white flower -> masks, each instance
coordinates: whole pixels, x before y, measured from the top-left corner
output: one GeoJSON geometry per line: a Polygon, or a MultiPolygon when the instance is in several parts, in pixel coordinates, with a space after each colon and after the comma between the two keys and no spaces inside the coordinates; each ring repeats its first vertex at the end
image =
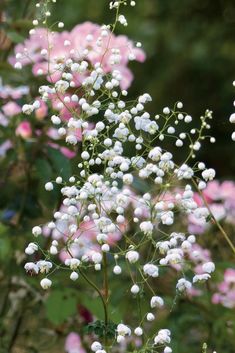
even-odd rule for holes
{"type": "Polygon", "coordinates": [[[163,299],[161,297],[157,296],[153,296],[151,299],[150,304],[151,308],[155,308],[155,307],[159,308],[163,307],[164,303],[163,299]]]}
{"type": "Polygon", "coordinates": [[[35,226],[34,228],[33,226],[32,233],[36,238],[37,236],[42,234],[42,230],[41,227],[37,226],[35,226]]]}
{"type": "Polygon", "coordinates": [[[202,173],[202,175],[203,179],[207,181],[210,180],[210,181],[214,179],[215,175],[216,174],[214,169],[210,168],[209,169],[205,169],[202,173]]]}
{"type": "Polygon", "coordinates": [[[171,336],[170,338],[171,334],[170,331],[167,329],[162,329],[158,332],[157,336],[154,337],[154,342],[156,345],[160,345],[169,344],[171,341],[171,336]]]}
{"type": "Polygon", "coordinates": [[[126,335],[130,336],[131,334],[131,329],[127,326],[123,324],[118,324],[117,328],[117,332],[119,336],[126,336],[126,335]]]}
{"type": "Polygon", "coordinates": [[[102,346],[100,342],[96,341],[92,343],[91,348],[92,351],[95,352],[102,349],[102,346]]]}
{"type": "Polygon", "coordinates": [[[100,264],[102,261],[102,255],[100,253],[96,252],[94,252],[91,257],[93,262],[96,264],[100,264]]]}
{"type": "Polygon", "coordinates": [[[33,262],[29,262],[25,264],[24,268],[26,271],[27,272],[38,274],[39,270],[38,266],[34,263],[33,262]]]}
{"type": "Polygon", "coordinates": [[[230,123],[235,123],[235,113],[231,114],[229,119],[230,123]]]}
{"type": "Polygon", "coordinates": [[[25,104],[24,106],[23,104],[22,111],[23,113],[29,115],[34,111],[34,107],[33,105],[25,104]]]}
{"type": "Polygon", "coordinates": [[[149,158],[156,162],[157,161],[159,161],[162,154],[162,149],[160,147],[156,147],[151,150],[150,151],[148,155],[149,158]]]}
{"type": "Polygon", "coordinates": [[[66,259],[65,261],[65,265],[70,267],[71,270],[76,270],[79,266],[81,262],[80,260],[75,258],[70,258],[72,259],[66,259]]]}
{"type": "Polygon", "coordinates": [[[186,290],[191,289],[192,285],[191,282],[188,281],[183,278],[182,278],[180,279],[179,279],[176,286],[177,290],[181,291],[179,292],[184,292],[186,290]]]}
{"type": "Polygon", "coordinates": [[[207,273],[211,273],[215,271],[215,264],[212,262],[206,262],[208,263],[204,263],[202,266],[203,271],[207,273]]]}
{"type": "Polygon", "coordinates": [[[52,283],[52,281],[50,279],[46,278],[45,278],[41,280],[40,283],[41,287],[46,290],[47,289],[51,287],[52,283]]]}
{"type": "Polygon", "coordinates": [[[158,277],[159,273],[158,267],[156,265],[150,264],[145,264],[143,268],[143,270],[145,274],[155,278],[156,277],[158,277]]]}
{"type": "Polygon", "coordinates": [[[127,252],[126,255],[127,260],[131,263],[134,263],[138,261],[139,259],[139,253],[136,251],[131,250],[127,252]]]}
{"type": "Polygon", "coordinates": [[[116,265],[113,269],[113,273],[117,275],[121,274],[122,270],[120,266],[116,265]]]}
{"type": "Polygon", "coordinates": [[[141,327],[137,327],[136,329],[135,327],[134,333],[138,336],[142,336],[143,334],[143,329],[141,327]]]}
{"type": "Polygon", "coordinates": [[[41,260],[37,262],[37,266],[38,266],[40,272],[43,273],[48,273],[49,271],[52,267],[52,263],[49,261],[43,260],[41,260]]]}
{"type": "Polygon", "coordinates": [[[147,321],[153,321],[155,318],[154,314],[150,313],[148,313],[147,316],[147,321]]]}
{"type": "Polygon", "coordinates": [[[167,346],[167,348],[166,346],[163,352],[164,353],[172,353],[172,349],[171,348],[167,346]]]}
{"type": "Polygon", "coordinates": [[[49,250],[50,254],[55,255],[58,253],[58,250],[56,246],[52,245],[49,250]]]}
{"type": "Polygon", "coordinates": [[[29,243],[25,250],[25,252],[27,255],[31,255],[35,253],[34,252],[38,251],[38,245],[34,243],[29,243]]]}
{"type": "Polygon", "coordinates": [[[135,284],[131,287],[131,293],[134,294],[138,294],[140,290],[139,286],[135,284]]]}
{"type": "Polygon", "coordinates": [[[45,189],[48,191],[52,191],[54,187],[53,188],[53,183],[51,182],[47,182],[45,185],[45,189]]]}
{"type": "Polygon", "coordinates": [[[140,226],[141,231],[145,232],[143,233],[146,234],[151,234],[153,230],[153,224],[149,221],[145,221],[141,223],[140,226]]]}
{"type": "Polygon", "coordinates": [[[202,282],[202,283],[206,281],[211,278],[210,274],[206,273],[205,274],[195,275],[193,278],[193,283],[202,282]]]}
{"type": "Polygon", "coordinates": [[[123,183],[129,185],[131,185],[133,182],[133,176],[130,174],[124,174],[123,177],[123,183]]]}
{"type": "Polygon", "coordinates": [[[60,80],[56,82],[55,85],[56,91],[60,93],[64,94],[67,89],[69,88],[69,84],[68,82],[63,80],[60,80]]]}

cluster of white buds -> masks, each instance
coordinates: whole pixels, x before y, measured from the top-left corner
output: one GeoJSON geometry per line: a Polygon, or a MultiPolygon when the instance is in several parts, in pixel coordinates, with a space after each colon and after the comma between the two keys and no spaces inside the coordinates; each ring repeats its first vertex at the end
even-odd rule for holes
{"type": "MultiPolygon", "coordinates": [[[[51,221],[44,227],[50,230],[52,241],[49,248],[42,251],[43,260],[35,262],[32,260],[25,265],[25,270],[36,275],[47,274],[40,282],[43,289],[51,288],[53,275],[66,267],[69,271],[69,278],[75,282],[85,270],[87,275],[96,271],[98,276],[107,270],[106,266],[111,266],[115,276],[124,274],[130,278],[130,296],[132,300],[139,296],[143,290],[148,292],[149,307],[154,310],[160,310],[164,305],[164,299],[159,295],[157,286],[151,286],[147,280],[155,281],[157,277],[161,277],[162,268],[177,266],[183,275],[176,284],[176,289],[179,293],[189,290],[193,283],[208,280],[215,269],[213,263],[207,262],[202,265],[204,273],[196,274],[192,268],[184,276],[184,267],[189,268],[188,260],[189,254],[196,241],[195,235],[174,232],[175,211],[179,208],[188,215],[192,214],[199,220],[208,218],[209,212],[205,206],[199,207],[193,199],[193,189],[196,184],[200,190],[206,187],[206,183],[215,177],[215,169],[207,168],[203,162],[191,164],[207,135],[204,131],[210,129],[208,121],[213,117],[208,110],[201,119],[201,127],[182,130],[186,124],[192,124],[193,120],[190,115],[182,111],[183,103],[177,102],[173,108],[165,107],[162,112],[154,117],[146,110],[146,106],[152,99],[148,93],[141,94],[133,103],[126,99],[127,91],[121,87],[125,74],[118,66],[122,59],[122,51],[112,45],[110,26],[103,26],[96,44],[105,38],[107,46],[99,60],[92,66],[88,48],[84,49],[83,54],[75,56],[73,50],[70,57],[61,58],[58,64],[53,63],[53,72],[50,72],[51,62],[49,57],[47,75],[55,77],[50,83],[39,88],[41,99],[49,104],[57,102],[58,113],[51,115],[51,121],[59,136],[64,139],[69,146],[79,152],[79,160],[76,176],[72,176],[66,181],[59,176],[53,181],[49,181],[44,185],[47,191],[53,190],[55,182],[60,189],[62,197],[62,205],[55,212],[51,221]],[[181,162],[176,161],[174,156],[166,147],[171,143],[186,150],[181,162]],[[111,53],[111,68],[109,74],[104,70],[103,59],[107,52],[111,53]],[[74,81],[79,79],[81,90],[74,91],[74,81]],[[148,191],[144,193],[138,189],[138,183],[142,183],[148,191]],[[146,246],[153,253],[150,258],[146,253],[146,246]],[[67,120],[61,112],[64,108],[67,112],[67,120]],[[169,139],[168,143],[164,144],[165,139],[169,139]]],[[[120,322],[116,330],[116,343],[123,343],[133,332],[137,336],[142,336],[145,332],[145,319],[149,323],[155,320],[155,312],[144,312],[144,319],[132,328],[120,322]]],[[[167,329],[162,329],[151,338],[152,345],[164,346],[164,353],[170,353],[171,332],[167,329]]],[[[116,9],[118,21],[125,26],[127,22],[124,16],[119,14],[120,5],[128,3],[126,0],[110,1],[110,9],[116,9]]],[[[25,251],[27,255],[33,256],[40,246],[35,242],[28,245],[25,251]]],[[[101,343],[94,341],[91,347],[92,352],[106,353],[101,343]]],[[[24,114],[31,114],[38,105],[37,101],[23,107],[24,114]]],[[[32,231],[35,237],[42,235],[42,226],[35,226],[32,231]]],[[[50,46],[48,42],[48,48],[40,53],[44,56],[50,56],[50,46]]],[[[93,33],[89,33],[86,39],[88,43],[93,39],[93,33]]],[[[135,1],[130,1],[130,6],[135,6],[135,1]]],[[[130,53],[129,58],[134,59],[134,54],[130,53]]],[[[61,21],[57,27],[63,28],[61,21]]],[[[214,138],[209,138],[210,142],[214,142],[214,138]]]]}

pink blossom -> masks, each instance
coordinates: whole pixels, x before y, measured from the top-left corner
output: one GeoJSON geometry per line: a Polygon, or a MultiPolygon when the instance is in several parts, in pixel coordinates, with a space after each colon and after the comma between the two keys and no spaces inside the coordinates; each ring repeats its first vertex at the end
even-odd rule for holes
{"type": "Polygon", "coordinates": [[[234,308],[235,306],[235,269],[231,268],[227,268],[224,273],[224,280],[217,285],[218,292],[213,295],[212,299],[212,303],[215,304],[221,304],[226,307],[230,308],[234,308]]]}
{"type": "Polygon", "coordinates": [[[75,157],[76,156],[76,152],[73,151],[66,147],[61,147],[60,150],[64,156],[68,158],[69,159],[71,159],[75,157]]]}
{"type": "Polygon", "coordinates": [[[80,336],[77,333],[73,332],[71,332],[67,337],[65,343],[65,351],[68,353],[84,353],[86,352],[84,348],[83,349],[81,340],[80,336]]]}
{"type": "Polygon", "coordinates": [[[42,120],[43,119],[47,116],[48,112],[48,108],[46,103],[40,99],[38,98],[35,99],[39,101],[40,101],[40,106],[39,108],[35,110],[35,115],[38,120],[42,120]]]}
{"type": "Polygon", "coordinates": [[[27,139],[31,137],[32,135],[32,129],[30,123],[27,121],[22,121],[18,126],[16,129],[16,135],[22,137],[23,139],[27,139]]]}
{"type": "MultiPolygon", "coordinates": [[[[70,57],[75,60],[87,60],[93,65],[101,61],[103,69],[107,73],[115,69],[119,70],[122,75],[121,86],[124,90],[129,87],[133,78],[131,71],[127,67],[129,60],[135,60],[141,62],[145,61],[145,54],[143,50],[134,46],[133,42],[129,40],[126,36],[116,36],[109,31],[107,37],[101,37],[102,28],[98,25],[90,22],[85,22],[74,27],[71,32],[49,33],[46,29],[42,28],[35,29],[35,33],[31,35],[23,44],[18,44],[15,48],[15,53],[21,53],[23,57],[20,61],[23,66],[33,64],[32,70],[34,75],[42,74],[47,75],[48,81],[56,82],[61,76],[61,71],[57,70],[56,64],[63,62],[70,57]],[[119,49],[118,61],[114,61],[112,49],[119,49]],[[50,45],[50,55],[42,56],[41,49],[47,49],[50,45]],[[100,37],[102,38],[99,46],[97,41],[100,37]],[[89,51],[84,55],[84,50],[89,51]],[[70,44],[64,45],[65,41],[70,44]],[[49,74],[48,71],[48,63],[49,65],[49,74]]],[[[76,86],[80,86],[85,75],[75,73],[73,78],[76,86]]],[[[15,57],[10,57],[9,61],[13,66],[16,61],[15,57]]]]}
{"type": "Polygon", "coordinates": [[[9,122],[7,118],[6,119],[5,115],[2,114],[0,110],[0,125],[4,126],[8,126],[9,122]]]}
{"type": "Polygon", "coordinates": [[[0,80],[0,98],[5,99],[10,98],[14,99],[18,99],[22,97],[24,95],[28,94],[29,90],[30,89],[26,86],[12,87],[8,85],[3,86],[0,80]]]}
{"type": "Polygon", "coordinates": [[[21,108],[18,104],[13,101],[9,101],[9,102],[2,106],[3,113],[7,116],[10,117],[18,114],[21,113],[21,108]]]}

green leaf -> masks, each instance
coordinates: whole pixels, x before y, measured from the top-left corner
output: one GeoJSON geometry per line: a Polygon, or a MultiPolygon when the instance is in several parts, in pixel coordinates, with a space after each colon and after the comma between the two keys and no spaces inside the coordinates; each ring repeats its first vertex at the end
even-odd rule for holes
{"type": "Polygon", "coordinates": [[[24,37],[22,36],[18,33],[14,31],[9,31],[8,30],[7,35],[11,40],[14,43],[19,43],[24,41],[24,37]]]}
{"type": "Polygon", "coordinates": [[[8,228],[2,224],[0,224],[0,260],[2,260],[6,261],[7,260],[9,255],[11,251],[11,245],[10,236],[7,232],[8,228]]]}
{"type": "Polygon", "coordinates": [[[48,156],[52,163],[54,171],[55,170],[58,176],[59,174],[63,179],[68,180],[72,173],[71,171],[71,167],[69,159],[64,156],[58,149],[54,149],[50,147],[48,147],[48,156]]]}
{"type": "Polygon", "coordinates": [[[50,295],[46,301],[45,305],[47,318],[53,323],[57,325],[61,324],[70,316],[75,314],[77,309],[77,301],[76,294],[74,291],[68,290],[54,290],[50,295]]]}
{"type": "Polygon", "coordinates": [[[44,159],[37,159],[35,164],[36,166],[37,173],[39,177],[40,180],[44,183],[50,180],[52,176],[52,169],[49,163],[49,162],[44,159]]]}
{"type": "Polygon", "coordinates": [[[100,319],[104,319],[104,312],[100,297],[98,297],[94,298],[93,296],[92,300],[89,296],[85,295],[81,297],[80,297],[82,305],[87,308],[88,308],[91,313],[97,318],[100,319]]]}

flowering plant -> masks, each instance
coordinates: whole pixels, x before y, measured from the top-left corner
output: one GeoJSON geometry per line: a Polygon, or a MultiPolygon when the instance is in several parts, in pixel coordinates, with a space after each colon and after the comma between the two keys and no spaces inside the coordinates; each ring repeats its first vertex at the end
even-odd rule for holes
{"type": "MultiPolygon", "coordinates": [[[[32,138],[43,139],[44,149],[57,166],[54,175],[50,175],[45,184],[45,190],[57,196],[57,204],[53,203],[51,215],[45,223],[40,221],[32,229],[34,239],[26,245],[25,254],[30,258],[24,265],[26,273],[32,276],[36,289],[39,282],[43,290],[51,288],[51,297],[41,295],[48,309],[56,300],[58,313],[52,319],[58,324],[64,321],[63,310],[73,315],[77,302],[75,298],[79,288],[80,318],[72,324],[79,327],[78,332],[70,332],[66,340],[65,349],[68,353],[91,351],[101,353],[121,351],[157,352],[172,353],[172,334],[163,317],[168,315],[179,298],[189,298],[209,284],[215,270],[215,265],[208,252],[199,246],[194,226],[201,226],[205,230],[210,221],[218,228],[234,252],[234,246],[226,232],[221,226],[208,197],[212,188],[213,200],[223,199],[224,195],[221,188],[215,194],[215,170],[195,158],[204,141],[215,142],[215,138],[208,134],[213,113],[208,110],[201,117],[199,126],[193,124],[193,118],[183,110],[183,104],[177,101],[172,108],[166,107],[153,117],[145,107],[152,99],[149,93],[143,93],[134,100],[128,100],[128,88],[133,77],[127,66],[130,60],[144,61],[145,55],[139,42],[135,44],[123,36],[114,36],[115,28],[120,25],[127,26],[127,20],[121,11],[127,3],[134,7],[135,1],[110,1],[109,7],[114,13],[114,24],[99,26],[88,22],[77,26],[70,32],[55,32],[54,28],[49,28],[50,12],[48,8],[49,1],[43,1],[36,5],[40,12],[38,18],[33,20],[34,29],[30,30],[30,38],[15,48],[15,58],[10,57],[9,62],[18,70],[32,64],[32,74],[45,80],[38,90],[39,95],[22,104],[22,111],[16,103],[10,101],[3,105],[2,124],[8,125],[7,116],[26,115],[16,128],[16,136],[30,143],[32,138]],[[39,120],[39,126],[34,131],[28,122],[35,118],[39,120]],[[162,287],[166,282],[171,284],[170,295],[166,295],[162,287]],[[177,148],[183,150],[179,158],[175,157],[173,152],[177,148]],[[63,157],[73,158],[73,168],[68,167],[67,159],[63,157]],[[61,277],[69,290],[61,289],[61,277]],[[54,157],[55,150],[60,150],[60,160],[54,157]],[[72,303],[72,308],[66,304],[68,295],[72,303]]],[[[213,302],[227,303],[225,296],[214,293],[213,302]]],[[[45,165],[42,157],[39,167],[43,171],[45,165]]],[[[57,22],[58,29],[64,28],[63,22],[57,22]]],[[[10,138],[7,147],[15,146],[10,138]]],[[[225,286],[220,284],[218,288],[222,293],[225,286]]],[[[234,281],[227,279],[227,271],[225,278],[226,284],[234,281]]],[[[228,207],[225,201],[221,207],[228,207]]]]}

